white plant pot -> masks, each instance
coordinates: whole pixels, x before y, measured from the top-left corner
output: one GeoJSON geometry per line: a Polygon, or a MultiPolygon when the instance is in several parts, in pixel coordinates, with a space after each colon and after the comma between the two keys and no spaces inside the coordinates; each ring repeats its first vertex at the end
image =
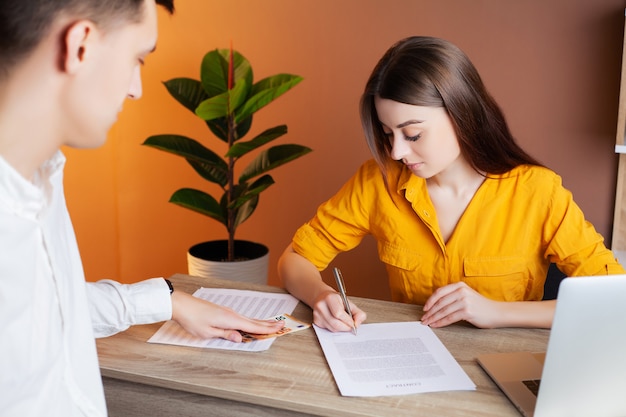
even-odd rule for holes
{"type": "Polygon", "coordinates": [[[235,240],[235,256],[243,260],[225,261],[227,250],[227,240],[219,240],[200,243],[191,247],[187,253],[188,269],[189,275],[211,279],[212,278],[260,284],[267,284],[269,261],[269,249],[264,245],[252,242],[239,240],[235,240]]]}

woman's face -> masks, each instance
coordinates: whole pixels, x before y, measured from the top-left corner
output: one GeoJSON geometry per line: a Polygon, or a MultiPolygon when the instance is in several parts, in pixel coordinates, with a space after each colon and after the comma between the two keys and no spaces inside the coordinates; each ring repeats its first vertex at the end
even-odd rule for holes
{"type": "Polygon", "coordinates": [[[377,97],[375,97],[375,107],[382,127],[391,145],[391,158],[402,162],[417,176],[428,179],[444,171],[462,158],[459,143],[450,118],[446,110],[442,107],[426,107],[407,104],[377,97]]]}

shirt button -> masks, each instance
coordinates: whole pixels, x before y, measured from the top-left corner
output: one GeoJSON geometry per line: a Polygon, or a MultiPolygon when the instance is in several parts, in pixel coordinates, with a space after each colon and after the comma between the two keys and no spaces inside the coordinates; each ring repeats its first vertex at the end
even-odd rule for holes
{"type": "Polygon", "coordinates": [[[423,214],[425,217],[430,217],[430,215],[428,211],[426,209],[425,211],[424,209],[423,214]]]}

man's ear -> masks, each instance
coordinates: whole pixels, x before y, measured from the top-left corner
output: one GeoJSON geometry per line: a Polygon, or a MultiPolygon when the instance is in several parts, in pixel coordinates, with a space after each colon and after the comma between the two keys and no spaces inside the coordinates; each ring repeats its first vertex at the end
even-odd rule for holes
{"type": "Polygon", "coordinates": [[[62,40],[63,44],[61,60],[61,69],[66,72],[74,74],[77,71],[91,52],[94,39],[97,35],[97,30],[93,22],[86,20],[80,20],[72,24],[68,27],[62,40]]]}

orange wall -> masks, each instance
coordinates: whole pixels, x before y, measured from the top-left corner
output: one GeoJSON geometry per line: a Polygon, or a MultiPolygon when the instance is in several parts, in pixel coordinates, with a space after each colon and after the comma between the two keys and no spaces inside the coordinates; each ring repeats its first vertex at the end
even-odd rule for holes
{"type": "MultiPolygon", "coordinates": [[[[393,42],[409,35],[431,35],[447,38],[465,50],[480,71],[487,86],[506,112],[512,130],[523,147],[561,175],[588,218],[610,242],[617,160],[613,152],[624,20],[624,0],[536,0],[514,1],[488,0],[321,0],[302,2],[287,0],[178,0],[176,16],[160,15],[160,38],[157,50],[148,60],[143,73],[144,99],[127,103],[105,146],[95,150],[67,150],[66,192],[88,279],[112,278],[128,282],[186,271],[186,250],[196,242],[225,237],[225,230],[219,223],[166,202],[173,191],[181,187],[204,187],[203,182],[182,159],[140,145],[149,134],[178,133],[213,142],[202,123],[168,95],[161,82],[178,76],[198,78],[200,61],[206,51],[231,44],[251,61],[257,79],[283,71],[304,76],[304,82],[256,115],[252,133],[285,122],[290,132],[278,142],[308,144],[314,152],[273,172],[276,184],[262,194],[257,212],[238,231],[238,238],[260,241],[271,248],[269,283],[278,285],[275,263],[297,227],[312,216],[317,205],[332,195],[369,155],[361,133],[357,107],[362,87],[376,61],[393,42]]],[[[351,294],[388,298],[384,268],[379,264],[372,239],[335,261],[343,269],[351,294]]]]}

